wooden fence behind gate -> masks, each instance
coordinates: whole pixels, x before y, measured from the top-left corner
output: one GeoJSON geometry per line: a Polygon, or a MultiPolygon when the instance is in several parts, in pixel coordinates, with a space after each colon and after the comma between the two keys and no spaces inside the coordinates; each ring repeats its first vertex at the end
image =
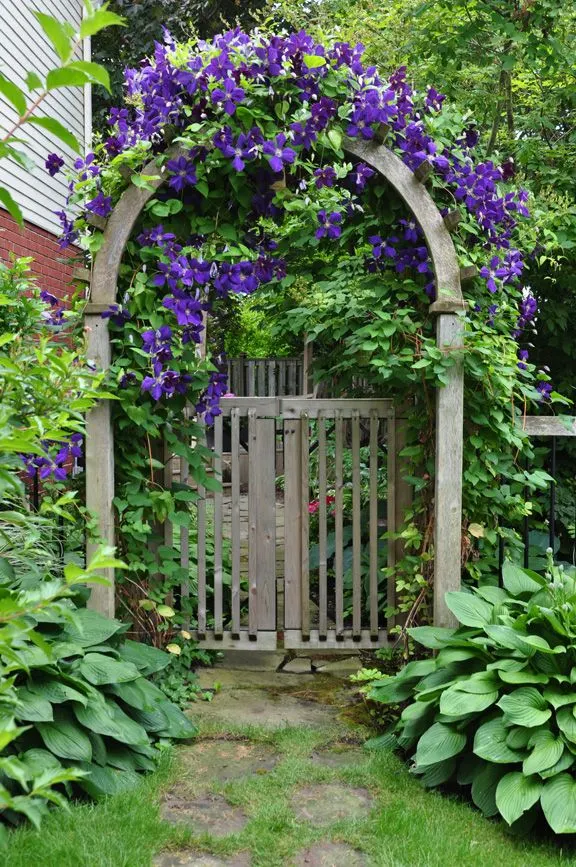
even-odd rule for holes
{"type": "Polygon", "coordinates": [[[398,543],[384,538],[395,532],[399,513],[396,428],[392,400],[231,397],[221,400],[222,413],[215,422],[213,475],[224,480],[223,488],[212,493],[200,488],[196,513],[196,538],[187,546],[196,556],[191,571],[197,598],[197,627],[195,634],[204,646],[274,648],[280,638],[288,648],[333,647],[348,648],[384,646],[387,642],[386,606],[392,599],[384,567],[394,567],[398,543]],[[284,475],[279,479],[276,474],[277,438],[283,443],[284,475]],[[241,485],[240,458],[248,452],[248,485],[241,485]],[[277,547],[283,548],[283,558],[277,559],[277,547]]]}

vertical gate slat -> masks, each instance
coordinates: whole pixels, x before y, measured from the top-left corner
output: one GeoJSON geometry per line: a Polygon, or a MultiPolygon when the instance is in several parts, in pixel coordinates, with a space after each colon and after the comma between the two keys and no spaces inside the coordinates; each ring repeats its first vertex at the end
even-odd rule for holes
{"type": "Polygon", "coordinates": [[[301,627],[303,639],[308,639],[310,635],[310,601],[309,558],[309,514],[308,510],[309,500],[309,420],[308,415],[305,411],[300,414],[301,424],[301,532],[301,627]]]}
{"type": "Polygon", "coordinates": [[[327,496],[326,445],[326,423],[323,414],[319,410],[317,423],[318,435],[318,469],[319,509],[319,637],[325,639],[327,635],[327,505],[326,500],[327,496]]]}
{"type": "Polygon", "coordinates": [[[231,599],[232,621],[232,637],[239,637],[240,631],[240,571],[241,561],[240,538],[240,459],[239,455],[240,417],[238,408],[232,408],[231,413],[231,544],[232,576],[231,599]]]}
{"type": "Polygon", "coordinates": [[[335,613],[336,633],[337,637],[343,635],[344,626],[343,621],[343,420],[341,411],[338,411],[335,424],[335,613]]]}
{"type": "Polygon", "coordinates": [[[276,549],[275,456],[275,433],[276,421],[275,417],[257,418],[256,451],[254,455],[256,489],[255,496],[257,507],[257,524],[256,528],[257,548],[256,570],[258,583],[258,631],[273,631],[276,627],[276,549]]]}
{"type": "MultiPolygon", "coordinates": [[[[198,611],[197,615],[199,636],[204,636],[206,632],[206,528],[206,491],[205,487],[199,484],[198,489],[197,520],[197,572],[198,594],[198,611]]],[[[199,421],[201,428],[200,440],[203,444],[205,440],[203,421],[199,421]]]]}
{"type": "Polygon", "coordinates": [[[293,396],[297,393],[296,386],[296,365],[294,359],[288,359],[288,395],[293,396]]]}
{"type": "Polygon", "coordinates": [[[258,396],[262,397],[266,397],[266,385],[265,381],[266,369],[266,361],[263,359],[259,359],[257,362],[257,392],[258,396]]]}
{"type": "Polygon", "coordinates": [[[254,360],[250,360],[247,362],[248,372],[248,379],[247,396],[255,396],[256,392],[256,375],[255,364],[254,360]]]}
{"type": "MultiPolygon", "coordinates": [[[[180,563],[183,570],[185,570],[186,576],[182,581],[180,587],[180,594],[182,600],[189,598],[190,594],[189,567],[189,528],[185,526],[180,526],[180,563]]],[[[186,458],[180,457],[180,465],[179,480],[181,484],[188,485],[189,481],[189,465],[186,458]]],[[[189,418],[188,409],[185,409],[186,418],[189,418]]],[[[186,620],[185,625],[189,627],[190,623],[186,620]]],[[[190,446],[189,441],[185,445],[190,446]]]]}
{"type": "Polygon", "coordinates": [[[258,631],[258,591],[257,568],[257,530],[256,511],[258,507],[258,502],[256,494],[257,480],[257,467],[254,459],[256,451],[257,435],[257,426],[256,410],[252,408],[248,410],[249,476],[248,512],[249,522],[249,604],[248,629],[250,638],[256,640],[258,631]]]}
{"type": "MultiPolygon", "coordinates": [[[[394,537],[397,525],[397,491],[396,487],[397,467],[397,454],[398,444],[396,435],[397,431],[397,423],[395,419],[387,419],[387,452],[388,456],[387,465],[387,528],[388,547],[387,565],[390,573],[387,584],[387,605],[389,609],[394,609],[396,600],[395,573],[397,541],[394,537]]],[[[394,625],[394,617],[388,616],[387,621],[387,629],[391,630],[394,625]]]]}
{"type": "Polygon", "coordinates": [[[220,483],[220,489],[214,492],[214,517],[213,521],[214,533],[214,635],[221,635],[223,630],[223,559],[222,555],[223,535],[223,494],[221,485],[222,481],[223,420],[222,415],[215,417],[214,428],[214,456],[213,463],[215,479],[220,483]]]}
{"type": "Polygon", "coordinates": [[[377,410],[372,410],[370,414],[370,495],[369,537],[370,541],[369,559],[370,591],[370,632],[373,639],[378,639],[378,575],[379,571],[378,556],[379,540],[378,535],[378,442],[379,420],[377,410]]]}
{"type": "Polygon", "coordinates": [[[358,410],[352,410],[352,479],[353,545],[352,568],[353,610],[353,618],[352,633],[353,637],[360,636],[361,626],[361,515],[361,501],[360,496],[361,492],[360,477],[360,418],[358,410]]]}
{"type": "Polygon", "coordinates": [[[302,533],[301,523],[302,519],[302,499],[300,490],[301,470],[301,420],[287,418],[284,422],[284,466],[285,488],[284,493],[285,527],[284,578],[284,629],[299,630],[301,625],[301,606],[300,583],[302,533]]]}
{"type": "Polygon", "coordinates": [[[275,397],[277,393],[276,376],[276,361],[273,359],[269,359],[267,364],[268,372],[268,383],[267,396],[275,397]]]}

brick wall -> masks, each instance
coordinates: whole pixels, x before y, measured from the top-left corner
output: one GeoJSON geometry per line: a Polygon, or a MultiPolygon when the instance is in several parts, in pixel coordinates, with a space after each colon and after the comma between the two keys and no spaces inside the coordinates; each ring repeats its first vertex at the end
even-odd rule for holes
{"type": "Polygon", "coordinates": [[[63,299],[73,293],[72,276],[74,268],[82,264],[79,259],[80,251],[74,248],[60,249],[56,236],[45,230],[26,222],[23,228],[19,227],[5,210],[0,209],[0,259],[7,262],[10,251],[21,257],[31,256],[35,259],[31,264],[31,269],[42,289],[46,289],[57,297],[63,299]]]}

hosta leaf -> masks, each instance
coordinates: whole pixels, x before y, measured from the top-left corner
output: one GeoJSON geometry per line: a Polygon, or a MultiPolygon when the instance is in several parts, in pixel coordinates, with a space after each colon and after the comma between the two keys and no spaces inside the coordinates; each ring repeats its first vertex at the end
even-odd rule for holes
{"type": "Polygon", "coordinates": [[[543,692],[544,699],[556,709],[557,709],[565,705],[576,704],[576,690],[569,691],[563,690],[558,687],[550,686],[543,692]]]}
{"type": "Polygon", "coordinates": [[[88,776],[79,781],[79,785],[90,795],[96,799],[106,796],[118,794],[133,788],[140,782],[140,778],[136,772],[128,770],[120,770],[106,766],[102,767],[82,761],[78,767],[88,772],[88,776]]]}
{"type": "Polygon", "coordinates": [[[92,746],[86,734],[81,727],[69,720],[61,720],[53,722],[37,723],[36,727],[46,747],[58,757],[80,761],[90,761],[92,757],[92,746]]]}
{"type": "Polygon", "coordinates": [[[497,586],[492,586],[488,585],[486,586],[476,588],[477,594],[482,598],[493,605],[499,605],[509,601],[509,596],[505,590],[497,586]]]}
{"type": "Polygon", "coordinates": [[[423,677],[427,676],[437,669],[436,660],[432,659],[426,659],[424,660],[414,660],[406,664],[400,672],[399,675],[402,679],[409,678],[423,677]]]}
{"type": "Polygon", "coordinates": [[[511,649],[519,650],[527,655],[532,655],[535,648],[543,653],[549,653],[564,652],[564,648],[552,649],[546,640],[541,637],[518,631],[509,626],[497,625],[488,625],[483,628],[489,637],[499,646],[511,649]]]}
{"type": "Polygon", "coordinates": [[[452,776],[456,767],[456,758],[450,758],[435,764],[426,766],[423,771],[419,773],[420,782],[427,788],[438,786],[448,781],[452,776]]]}
{"type": "Polygon", "coordinates": [[[429,626],[424,626],[420,627],[415,627],[408,629],[408,632],[415,641],[425,647],[433,649],[439,649],[446,646],[456,631],[455,629],[429,626]]]}
{"type": "Polygon", "coordinates": [[[521,727],[513,727],[508,730],[509,732],[506,739],[506,744],[512,749],[525,749],[534,733],[533,729],[521,727]]]}
{"type": "Polygon", "coordinates": [[[544,779],[552,777],[570,768],[575,763],[575,756],[567,749],[565,749],[562,755],[556,764],[540,772],[539,776],[544,779]]]}
{"type": "Polygon", "coordinates": [[[68,701],[74,701],[82,704],[86,704],[88,700],[84,694],[65,683],[55,680],[48,679],[43,681],[36,681],[29,686],[29,690],[36,695],[47,700],[53,704],[59,704],[68,701]]]}
{"type": "Polygon", "coordinates": [[[119,662],[103,654],[97,653],[88,653],[80,663],[79,669],[82,675],[92,684],[99,685],[126,682],[138,679],[140,677],[140,673],[136,667],[132,663],[126,662],[119,662]]]}
{"type": "Polygon", "coordinates": [[[450,591],[445,594],[445,600],[448,607],[456,617],[461,624],[472,627],[481,627],[490,622],[493,609],[492,605],[477,596],[473,594],[459,591],[450,591]]]}
{"type": "Polygon", "coordinates": [[[534,733],[529,742],[528,746],[532,747],[532,751],[528,757],[524,760],[522,769],[524,774],[528,776],[545,770],[551,767],[558,762],[564,751],[564,742],[560,736],[555,736],[548,728],[534,733]]]}
{"type": "Polygon", "coordinates": [[[496,800],[496,792],[498,784],[506,770],[506,769],[497,764],[488,763],[482,769],[473,779],[471,791],[472,799],[477,807],[481,810],[484,815],[488,817],[495,815],[498,811],[496,800]]]}
{"type": "Polygon", "coordinates": [[[550,718],[552,712],[543,697],[534,687],[522,687],[502,697],[497,705],[504,711],[508,722],[527,727],[534,727],[542,725],[550,718]]]}
{"type": "Polygon", "coordinates": [[[443,723],[434,723],[421,737],[418,743],[415,759],[417,768],[438,763],[457,755],[464,749],[467,739],[466,735],[443,723]]]}
{"type": "Polygon", "coordinates": [[[119,747],[109,748],[107,753],[108,757],[108,763],[112,766],[119,769],[137,771],[137,770],[152,771],[156,768],[156,764],[154,760],[138,753],[132,750],[128,747],[119,747]]]}
{"type": "Polygon", "coordinates": [[[136,666],[145,677],[164,669],[170,662],[170,658],[168,654],[154,647],[130,640],[126,640],[118,649],[120,657],[125,661],[130,662],[136,666]]]}
{"type": "Polygon", "coordinates": [[[20,755],[20,759],[25,763],[30,772],[30,777],[37,777],[47,771],[52,771],[61,769],[62,765],[54,755],[50,752],[41,748],[34,748],[28,750],[20,755]]]}
{"type": "Polygon", "coordinates": [[[541,803],[544,814],[549,825],[556,834],[576,833],[576,780],[570,775],[565,772],[546,781],[541,796],[541,803]]]}
{"type": "Polygon", "coordinates": [[[114,684],[109,687],[108,691],[119,697],[127,704],[140,710],[148,711],[152,711],[159,705],[166,701],[166,695],[157,687],[144,678],[125,683],[114,684]]]}
{"type": "Polygon", "coordinates": [[[477,658],[482,656],[482,651],[479,649],[471,649],[455,647],[450,647],[441,649],[435,658],[436,666],[439,668],[455,663],[477,658]]]}
{"type": "Polygon", "coordinates": [[[498,673],[502,681],[509,684],[545,684],[549,682],[550,676],[544,673],[539,673],[528,670],[521,670],[517,671],[513,670],[502,670],[498,673]]]}
{"type": "Polygon", "coordinates": [[[121,733],[107,704],[103,701],[90,701],[85,707],[81,705],[74,707],[74,713],[79,722],[87,729],[98,734],[104,735],[118,739],[118,735],[121,733]]]}
{"type": "Polygon", "coordinates": [[[526,776],[520,772],[509,772],[499,781],[496,791],[496,803],[498,810],[509,826],[519,818],[539,800],[543,787],[542,783],[536,776],[526,776]]]}
{"type": "MultiPolygon", "coordinates": [[[[147,733],[143,726],[126,714],[115,702],[106,702],[112,714],[118,729],[119,733],[114,737],[121,742],[129,744],[132,746],[148,746],[150,743],[147,733]]],[[[167,700],[166,704],[171,705],[167,700]]]]}
{"type": "Polygon", "coordinates": [[[370,690],[369,695],[371,699],[385,704],[402,702],[411,697],[414,691],[414,681],[410,679],[403,679],[398,675],[388,679],[376,682],[370,690]]]}
{"type": "Polygon", "coordinates": [[[458,761],[457,778],[458,785],[470,785],[476,776],[484,766],[485,762],[483,760],[471,753],[467,753],[464,757],[460,757],[458,761]]]}
{"type": "Polygon", "coordinates": [[[108,752],[103,737],[99,734],[93,731],[86,731],[92,746],[93,754],[92,761],[99,765],[103,766],[108,763],[108,752]]]}
{"type": "Polygon", "coordinates": [[[505,743],[509,730],[504,724],[503,718],[499,717],[484,724],[477,729],[474,740],[473,753],[489,762],[500,764],[522,761],[524,755],[520,752],[512,749],[505,743]]]}
{"type": "Polygon", "coordinates": [[[556,720],[558,727],[568,740],[569,740],[574,744],[576,744],[576,720],[570,707],[563,707],[556,712],[556,720]]]}
{"type": "Polygon", "coordinates": [[[74,622],[68,624],[64,631],[66,638],[83,647],[100,644],[104,642],[113,635],[117,633],[119,629],[123,628],[123,624],[118,621],[106,617],[91,609],[80,609],[74,613],[74,622]]]}
{"type": "Polygon", "coordinates": [[[157,709],[151,712],[147,711],[140,711],[136,709],[131,710],[131,717],[147,731],[156,733],[167,729],[169,725],[168,718],[159,706],[157,709]]]}
{"type": "Polygon", "coordinates": [[[45,699],[40,697],[24,687],[17,690],[18,705],[15,709],[14,713],[17,720],[28,721],[32,721],[49,722],[53,720],[53,711],[51,703],[45,699]]]}
{"type": "Polygon", "coordinates": [[[186,739],[194,737],[198,732],[197,726],[172,702],[166,701],[162,706],[162,712],[168,720],[168,726],[160,731],[160,735],[167,738],[186,739]]]}
{"type": "Polygon", "coordinates": [[[458,716],[470,713],[477,713],[482,711],[489,707],[497,701],[499,693],[495,691],[487,693],[475,694],[469,693],[459,689],[457,684],[442,693],[440,701],[440,710],[442,714],[458,716]]]}
{"type": "Polygon", "coordinates": [[[504,562],[502,572],[502,579],[505,589],[513,596],[518,596],[525,593],[535,593],[541,589],[543,583],[538,582],[528,575],[525,570],[508,560],[504,562]]]}

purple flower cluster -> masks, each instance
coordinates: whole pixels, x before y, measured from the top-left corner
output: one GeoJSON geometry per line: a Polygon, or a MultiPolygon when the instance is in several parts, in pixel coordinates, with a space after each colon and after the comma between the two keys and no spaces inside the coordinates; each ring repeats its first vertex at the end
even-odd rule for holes
{"type": "Polygon", "coordinates": [[[46,451],[46,455],[19,455],[24,464],[27,475],[31,478],[39,477],[42,481],[52,478],[56,481],[64,481],[68,473],[68,466],[73,459],[82,457],[82,448],[83,438],[81,434],[75,433],[70,436],[70,441],[65,444],[45,441],[41,444],[46,451]],[[50,454],[51,449],[60,446],[56,454],[50,454]]]}
{"type": "MultiPolygon", "coordinates": [[[[527,216],[526,193],[502,192],[502,183],[510,177],[509,166],[499,167],[489,160],[476,165],[471,153],[479,137],[473,126],[465,129],[453,148],[439,147],[429,132],[431,114],[441,111],[445,97],[431,86],[418,97],[407,80],[405,66],[386,79],[362,63],[363,47],[338,42],[326,49],[303,31],[282,36],[248,35],[237,29],[198,44],[198,52],[185,62],[174,60],[171,36],[156,44],[153,56],[125,74],[130,107],[111,110],[110,133],[103,146],[110,159],[139,142],[147,142],[153,153],[162,154],[167,148],[166,128],[189,138],[188,126],[198,131],[202,145],[166,161],[168,187],[201,209],[212,202],[188,189],[220,174],[225,195],[219,214],[241,202],[249,224],[243,239],[215,251],[210,228],[197,228],[207,237],[177,238],[170,225],[144,229],[138,237],[147,269],[153,262],[150,285],[162,289],[161,306],[172,315],[171,324],[143,333],[143,350],[151,356],[152,376],[145,377],[141,387],[156,399],[184,393],[187,379],[165,365],[178,356],[175,340],[183,344],[200,342],[210,298],[253,293],[260,285],[285,276],[285,264],[249,238],[253,220],[263,217],[280,224],[286,201],[279,188],[317,198],[316,239],[339,239],[344,217],[351,228],[363,208],[362,195],[375,171],[362,161],[342,180],[343,194],[340,200],[316,194],[324,189],[337,190],[339,172],[334,165],[321,165],[308,183],[292,166],[320,141],[324,152],[327,141],[335,141],[330,130],[369,140],[386,132],[391,146],[410,169],[431,168],[442,177],[442,186],[473,217],[484,236],[487,263],[479,270],[490,296],[508,286],[520,296],[524,261],[511,242],[519,217],[527,216]],[[275,131],[253,109],[263,93],[276,104],[280,122],[275,131]],[[244,101],[254,120],[251,129],[245,123],[246,111],[237,109],[244,101]],[[254,252],[254,259],[245,255],[237,250],[244,243],[254,252]],[[317,65],[306,62],[309,57],[322,58],[317,65]],[[333,81],[339,82],[340,94],[337,98],[333,81]],[[199,163],[206,163],[206,171],[199,172],[199,163]]],[[[386,238],[375,234],[369,237],[373,255],[366,263],[370,271],[392,268],[400,275],[409,269],[422,276],[424,289],[433,299],[435,291],[430,258],[419,225],[407,216],[386,238]]],[[[88,211],[106,218],[112,207],[111,197],[105,195],[93,153],[75,165],[82,179],[96,178],[97,194],[85,206],[88,211]]],[[[534,298],[524,294],[514,335],[518,336],[535,315],[534,298]]],[[[223,374],[215,373],[201,405],[212,418],[223,374]]],[[[62,214],[65,244],[75,240],[74,225],[62,214]]],[[[122,307],[106,312],[114,323],[129,315],[122,307]]],[[[488,322],[494,321],[502,305],[490,304],[488,322]]]]}
{"type": "Polygon", "coordinates": [[[220,398],[227,393],[228,382],[222,358],[216,360],[217,369],[210,374],[210,380],[207,388],[196,405],[195,408],[198,413],[204,416],[204,420],[207,425],[212,425],[216,416],[221,414],[220,403],[220,398]]]}

